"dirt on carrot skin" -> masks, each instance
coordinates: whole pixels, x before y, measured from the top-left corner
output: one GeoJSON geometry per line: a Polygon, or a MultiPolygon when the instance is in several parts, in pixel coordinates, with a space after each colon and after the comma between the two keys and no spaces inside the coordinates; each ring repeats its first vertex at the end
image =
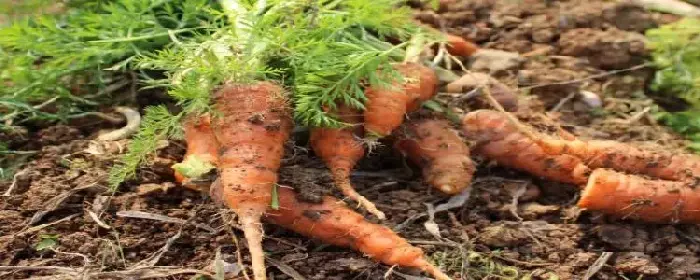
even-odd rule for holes
{"type": "MultiPolygon", "coordinates": [[[[455,279],[463,279],[462,270],[475,278],[487,274],[485,262],[469,259],[472,266],[462,269],[462,260],[473,252],[503,268],[516,268],[520,276],[531,275],[533,279],[580,279],[604,251],[614,254],[592,279],[639,279],[700,279],[700,228],[696,225],[648,225],[618,220],[576,209],[577,187],[540,179],[475,158],[479,164],[469,198],[464,205],[434,215],[441,237],[461,245],[438,240],[423,226],[427,218],[409,219],[427,213],[426,203],[436,205],[446,202],[448,198],[420,180],[420,170],[412,169],[386,143],[359,162],[352,175],[354,187],[387,214],[386,225],[396,228],[399,234],[423,249],[455,279]]],[[[237,248],[222,220],[221,210],[199,193],[175,187],[171,164],[182,159],[184,144],[170,140],[138,175],[112,195],[99,187],[105,185],[104,177],[127,142],[93,145],[88,139],[98,131],[83,127],[55,126],[21,133],[29,141],[15,143],[12,147],[39,151],[16,177],[11,195],[0,199],[0,266],[59,266],[94,271],[123,271],[142,263],[204,270],[212,273],[218,249],[229,271],[236,271],[237,250],[241,250],[244,266],[250,264],[242,233],[233,228],[241,248],[237,248]],[[122,211],[140,211],[184,220],[186,225],[168,221],[124,217],[122,211]],[[52,207],[51,199],[94,182],[98,184],[67,196],[60,205],[52,207]],[[54,250],[36,250],[42,239],[55,239],[54,250]],[[138,196],[140,184],[167,188],[138,196]],[[107,229],[99,225],[89,212],[94,212],[107,229]],[[43,211],[44,215],[30,225],[31,218],[43,211]],[[169,244],[160,259],[155,256],[169,244]]],[[[645,146],[682,148],[684,141],[643,113],[653,104],[644,87],[650,76],[650,70],[625,71],[610,76],[601,66],[624,69],[644,60],[627,38],[633,38],[643,30],[676,19],[672,16],[650,13],[633,6],[607,1],[539,1],[449,0],[437,13],[422,8],[415,17],[437,27],[440,20],[449,32],[471,39],[485,47],[530,54],[520,68],[492,74],[501,82],[514,88],[524,88],[518,118],[554,134],[557,125],[583,139],[613,139],[645,146]],[[599,95],[604,107],[593,109],[575,94],[582,89],[599,95]],[[595,61],[596,56],[617,53],[627,56],[607,66],[595,61]],[[610,43],[597,46],[572,35],[580,32],[610,43]]],[[[264,246],[269,256],[309,279],[382,279],[390,267],[373,262],[356,252],[321,244],[274,226],[266,225],[264,246]]],[[[324,164],[309,149],[302,131],[287,143],[279,183],[294,186],[306,200],[313,201],[328,193],[340,197],[324,164]]],[[[57,273],[49,270],[37,271],[1,270],[0,279],[17,279],[57,273]]],[[[270,263],[271,279],[294,279],[270,263]]],[[[12,181],[0,182],[0,195],[12,185],[12,181]]],[[[192,279],[192,273],[159,279],[192,279]]],[[[469,102],[457,102],[466,111],[473,110],[469,102]]],[[[417,275],[415,271],[395,267],[400,273],[417,275]]],[[[394,273],[388,279],[404,279],[394,273]]],[[[379,222],[368,214],[367,219],[379,222]]]]}

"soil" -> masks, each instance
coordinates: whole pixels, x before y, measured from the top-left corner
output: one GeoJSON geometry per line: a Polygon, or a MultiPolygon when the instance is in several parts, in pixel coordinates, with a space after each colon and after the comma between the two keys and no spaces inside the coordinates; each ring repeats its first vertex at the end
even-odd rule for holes
{"type": "MultiPolygon", "coordinates": [[[[114,191],[105,189],[107,174],[129,141],[99,142],[91,140],[100,126],[83,127],[61,125],[40,129],[31,129],[13,137],[12,146],[40,151],[15,175],[13,182],[0,182],[0,193],[12,188],[11,195],[0,197],[0,266],[13,266],[17,269],[0,269],[0,280],[47,276],[39,279],[72,279],[87,275],[94,279],[195,279],[196,273],[213,275],[221,262],[230,279],[244,279],[238,263],[248,266],[249,261],[241,231],[225,226],[231,215],[214,204],[206,195],[176,186],[170,166],[183,158],[184,146],[180,141],[168,141],[134,179],[114,191]]],[[[576,209],[577,187],[544,180],[476,158],[479,165],[470,196],[464,205],[435,215],[442,239],[437,239],[423,226],[427,203],[438,205],[450,198],[425,185],[416,169],[385,145],[363,159],[351,177],[358,191],[376,204],[388,217],[384,223],[427,252],[431,259],[456,279],[583,279],[589,269],[600,268],[590,279],[700,279],[700,227],[696,225],[650,225],[615,219],[576,209]],[[613,254],[600,266],[593,265],[605,257],[605,251],[613,254]]],[[[507,86],[521,89],[518,118],[539,127],[558,125],[583,139],[611,139],[652,147],[664,146],[681,151],[686,142],[660,125],[647,113],[654,104],[645,87],[653,72],[639,65],[647,60],[642,31],[676,19],[672,16],[651,13],[629,4],[610,1],[444,0],[437,12],[413,3],[417,19],[479,43],[480,47],[520,53],[524,60],[516,69],[496,71],[490,74],[507,86]],[[575,93],[583,90],[601,97],[602,107],[596,109],[575,93]]],[[[264,247],[270,258],[269,279],[415,279],[416,271],[378,264],[351,250],[328,246],[268,224],[264,247]]],[[[294,186],[306,200],[318,200],[321,195],[338,195],[322,162],[310,152],[304,132],[300,132],[288,143],[280,183],[294,186]]],[[[474,103],[450,94],[439,98],[456,102],[463,111],[476,109],[474,103]]]]}

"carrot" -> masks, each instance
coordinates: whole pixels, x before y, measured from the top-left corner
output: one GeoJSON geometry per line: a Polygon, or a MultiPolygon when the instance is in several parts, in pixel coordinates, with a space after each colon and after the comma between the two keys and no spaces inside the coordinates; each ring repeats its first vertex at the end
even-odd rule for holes
{"type": "Polygon", "coordinates": [[[619,217],[635,219],[655,223],[676,222],[687,223],[700,223],[700,192],[697,188],[689,187],[686,183],[660,180],[651,180],[640,176],[623,174],[609,169],[597,169],[592,172],[577,206],[590,210],[598,211],[619,217]]]}
{"type": "MultiPolygon", "coordinates": [[[[472,55],[479,50],[479,46],[473,43],[466,40],[460,36],[455,35],[451,34],[445,34],[446,38],[446,49],[448,53],[454,56],[463,56],[467,57],[472,55]]],[[[437,29],[433,27],[423,23],[416,21],[417,24],[426,29],[436,33],[444,33],[437,29]]]]}
{"type": "Polygon", "coordinates": [[[403,76],[408,80],[404,83],[395,83],[386,88],[373,86],[365,88],[365,95],[367,99],[364,113],[365,129],[367,133],[379,138],[389,135],[393,130],[397,128],[403,123],[405,114],[410,111],[418,108],[422,102],[432,97],[437,92],[437,77],[435,73],[428,68],[417,63],[407,62],[393,66],[403,76]]]}
{"type": "MultiPolygon", "coordinates": [[[[218,145],[211,129],[210,117],[208,114],[195,118],[187,118],[183,123],[184,136],[187,147],[186,153],[182,161],[186,161],[192,157],[196,157],[201,160],[208,162],[216,166],[218,163],[218,145]]],[[[182,174],[176,170],[174,174],[176,181],[183,184],[183,186],[199,191],[202,189],[195,184],[193,184],[182,174]]]]}
{"type": "Polygon", "coordinates": [[[223,189],[220,193],[225,204],[236,212],[248,244],[251,256],[253,272],[256,280],[266,280],[264,256],[262,246],[262,226],[259,220],[271,203],[273,189],[278,179],[278,172],[283,154],[283,144],[288,138],[293,125],[288,104],[283,96],[283,89],[275,84],[268,82],[260,82],[249,85],[226,85],[213,96],[216,111],[220,115],[212,120],[212,126],[215,137],[220,146],[219,157],[219,177],[223,189]]]}
{"type": "Polygon", "coordinates": [[[563,154],[549,154],[534,140],[524,134],[508,120],[506,116],[499,112],[488,110],[478,110],[465,115],[462,120],[462,128],[466,136],[478,141],[473,152],[495,161],[504,166],[522,170],[541,177],[559,182],[579,184],[585,184],[590,170],[581,159],[571,155],[563,154]]]}
{"type": "Polygon", "coordinates": [[[352,248],[361,252],[373,259],[388,265],[398,265],[418,268],[432,275],[437,279],[442,280],[451,279],[428,261],[421,249],[413,246],[387,227],[366,221],[363,216],[348,208],[335,198],[328,196],[324,197],[322,203],[318,204],[308,203],[297,200],[294,191],[287,187],[280,187],[278,192],[280,205],[279,210],[270,210],[266,215],[266,220],[272,223],[309,237],[316,238],[323,242],[337,246],[352,248]]]}
{"type": "Polygon", "coordinates": [[[470,158],[469,149],[461,138],[450,126],[446,120],[437,120],[425,119],[411,121],[405,125],[405,129],[399,131],[395,147],[403,153],[413,162],[422,168],[423,176],[432,186],[448,194],[457,194],[470,185],[475,168],[470,158]]]}
{"type": "Polygon", "coordinates": [[[409,83],[405,86],[410,95],[410,99],[406,107],[407,112],[413,112],[420,108],[422,103],[432,98],[437,93],[438,85],[438,80],[436,72],[428,67],[418,63],[413,63],[407,62],[398,66],[399,71],[401,71],[404,76],[418,78],[418,83],[409,83]]]}
{"type": "Polygon", "coordinates": [[[470,56],[477,52],[479,48],[477,45],[462,38],[462,37],[450,34],[447,34],[447,52],[452,55],[459,56],[470,56]]]}
{"type": "Polygon", "coordinates": [[[346,196],[358,202],[361,206],[380,219],[385,219],[385,214],[376,208],[374,204],[363,196],[356,192],[351,184],[350,177],[351,171],[355,165],[365,154],[365,150],[362,142],[354,135],[357,133],[362,134],[362,129],[356,125],[362,122],[362,114],[358,111],[346,106],[342,105],[335,111],[341,121],[354,126],[353,127],[339,128],[332,128],[316,127],[311,129],[310,136],[310,142],[313,150],[325,163],[330,169],[335,182],[335,186],[346,196]]]}
{"type": "Polygon", "coordinates": [[[700,186],[700,157],[693,155],[646,151],[617,141],[597,140],[584,141],[575,139],[571,140],[545,139],[538,142],[549,154],[570,154],[581,159],[592,168],[609,168],[619,171],[636,174],[642,174],[666,180],[687,182],[693,185],[700,186]]]}

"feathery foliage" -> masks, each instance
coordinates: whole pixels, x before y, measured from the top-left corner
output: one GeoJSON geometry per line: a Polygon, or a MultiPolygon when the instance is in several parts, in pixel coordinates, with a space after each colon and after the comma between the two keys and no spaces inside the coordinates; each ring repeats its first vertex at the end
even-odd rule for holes
{"type": "Polygon", "coordinates": [[[690,112],[666,112],[659,114],[662,121],[675,130],[685,135],[692,141],[691,148],[700,152],[700,19],[694,18],[684,18],[682,20],[647,31],[646,35],[650,42],[653,49],[653,60],[658,69],[651,86],[656,91],[682,98],[690,104],[690,112]]]}
{"type": "Polygon", "coordinates": [[[0,64],[0,78],[5,86],[0,89],[0,112],[7,113],[3,120],[21,123],[30,120],[60,120],[110,100],[109,96],[88,93],[99,92],[116,79],[112,77],[129,68],[135,56],[148,53],[167,46],[175,36],[183,36],[200,27],[200,22],[209,18],[206,7],[211,4],[209,0],[117,0],[103,1],[67,1],[62,11],[15,18],[11,24],[0,29],[0,52],[4,52],[0,64]],[[49,100],[57,109],[50,113],[32,107],[49,100]]]}
{"type": "Polygon", "coordinates": [[[250,83],[263,80],[277,81],[291,90],[295,108],[295,117],[299,124],[315,126],[338,126],[343,124],[322,109],[335,107],[338,101],[363,110],[365,86],[387,86],[402,77],[390,66],[405,59],[407,43],[393,45],[390,41],[407,41],[411,36],[423,32],[412,20],[410,12],[401,0],[217,0],[68,0],[65,13],[16,19],[11,27],[0,29],[0,52],[13,53],[12,58],[0,58],[0,78],[11,87],[0,91],[0,112],[14,112],[12,117],[20,122],[34,118],[66,118],[102,101],[98,97],[77,92],[75,85],[87,84],[102,88],[110,83],[114,71],[142,71],[144,83],[151,87],[164,87],[179,106],[179,112],[173,113],[160,106],[148,107],[140,130],[128,147],[128,152],[112,170],[109,182],[113,188],[135,175],[137,167],[157,149],[159,140],[179,137],[182,118],[210,111],[210,94],[224,83],[250,83]],[[49,100],[66,110],[62,113],[48,113],[35,105],[49,100]],[[163,79],[146,76],[153,70],[164,73],[163,79]]]}

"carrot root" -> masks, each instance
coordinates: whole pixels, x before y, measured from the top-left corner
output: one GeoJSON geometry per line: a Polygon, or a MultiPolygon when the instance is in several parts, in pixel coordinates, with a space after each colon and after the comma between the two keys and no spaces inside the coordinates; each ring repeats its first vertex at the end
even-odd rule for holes
{"type": "Polygon", "coordinates": [[[459,193],[470,185],[475,168],[470,158],[470,153],[469,149],[462,139],[450,126],[446,120],[435,120],[425,119],[423,120],[414,120],[406,124],[404,129],[399,130],[398,138],[394,146],[416,164],[422,167],[424,179],[434,187],[447,194],[454,194],[459,193]]]}
{"type": "Polygon", "coordinates": [[[290,111],[287,102],[283,97],[283,88],[267,81],[248,85],[226,85],[214,95],[215,109],[222,113],[220,117],[212,119],[212,126],[214,135],[221,148],[219,150],[219,179],[222,190],[214,192],[222,197],[223,202],[237,213],[250,249],[254,278],[258,280],[266,279],[264,255],[261,244],[263,235],[260,218],[272,202],[272,190],[278,179],[278,172],[284,150],[283,144],[288,138],[293,125],[290,111]]]}
{"type": "Polygon", "coordinates": [[[550,154],[568,154],[573,155],[581,159],[592,168],[608,168],[623,172],[647,175],[666,180],[691,182],[691,184],[700,185],[700,157],[693,155],[646,151],[617,141],[601,140],[591,140],[587,141],[575,140],[544,139],[537,142],[550,154]]]}
{"type": "Polygon", "coordinates": [[[329,196],[324,197],[322,203],[318,204],[308,203],[297,200],[294,191],[287,187],[280,187],[279,193],[280,206],[278,210],[267,211],[266,220],[306,236],[316,238],[325,243],[337,246],[354,248],[375,260],[390,265],[397,265],[418,268],[441,280],[447,280],[451,278],[428,262],[421,249],[413,246],[387,227],[366,221],[363,216],[346,207],[341,201],[329,196]]]}
{"type": "Polygon", "coordinates": [[[249,251],[251,258],[251,262],[253,273],[255,280],[266,280],[266,275],[265,258],[263,248],[262,249],[263,231],[261,221],[261,212],[252,212],[248,215],[239,215],[238,219],[244,233],[244,235],[247,241],[249,251]]]}
{"type": "Polygon", "coordinates": [[[338,128],[323,128],[319,127],[311,129],[310,142],[314,151],[324,162],[329,168],[334,179],[335,186],[347,197],[358,202],[359,206],[363,208],[380,219],[385,219],[385,214],[379,210],[372,202],[356,192],[351,183],[350,176],[350,172],[357,162],[364,156],[365,152],[362,141],[355,135],[362,133],[361,128],[356,126],[362,122],[362,116],[360,112],[344,105],[340,105],[337,109],[336,113],[340,120],[351,125],[350,127],[338,128]]]}
{"type": "Polygon", "coordinates": [[[399,72],[407,79],[405,83],[395,83],[389,88],[379,88],[369,87],[365,89],[365,94],[367,98],[364,114],[365,130],[372,139],[385,137],[390,134],[403,123],[406,113],[417,110],[423,102],[433,97],[437,92],[437,87],[438,81],[436,73],[431,69],[418,63],[407,62],[393,66],[399,72]]]}
{"type": "Polygon", "coordinates": [[[371,214],[382,220],[386,219],[386,215],[382,211],[377,208],[375,204],[357,192],[354,188],[350,183],[349,175],[348,177],[345,171],[340,174],[335,174],[334,177],[337,178],[335,182],[337,188],[347,197],[357,202],[358,206],[366,210],[371,214]]]}
{"type": "Polygon", "coordinates": [[[607,169],[597,169],[591,173],[588,183],[583,190],[581,198],[578,203],[579,207],[604,213],[618,217],[639,220],[652,223],[700,223],[700,194],[697,188],[693,188],[682,182],[654,180],[635,175],[630,175],[607,169]]]}
{"type": "Polygon", "coordinates": [[[466,114],[462,120],[463,130],[466,136],[476,140],[477,142],[474,152],[495,161],[504,166],[522,170],[544,178],[560,182],[578,184],[583,184],[587,182],[590,170],[580,158],[566,154],[553,155],[547,152],[534,140],[524,134],[502,113],[489,110],[480,110],[466,114]]]}

